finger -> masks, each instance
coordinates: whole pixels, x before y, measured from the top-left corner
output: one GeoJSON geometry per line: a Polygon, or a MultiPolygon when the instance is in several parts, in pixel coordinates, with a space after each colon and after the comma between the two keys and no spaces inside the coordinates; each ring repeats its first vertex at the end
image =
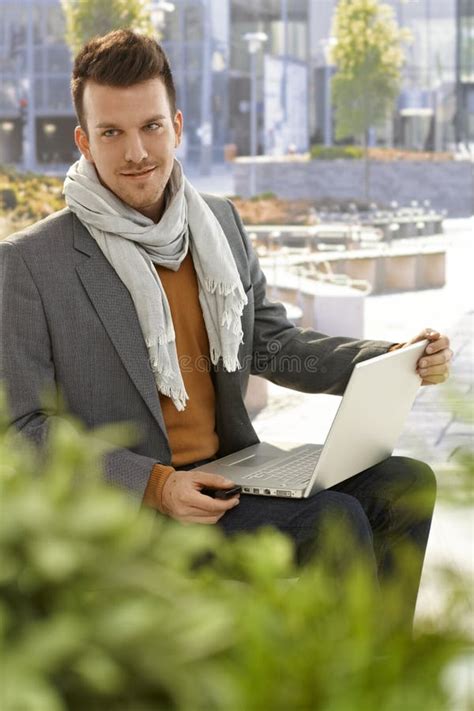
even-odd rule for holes
{"type": "Polygon", "coordinates": [[[433,329],[429,328],[425,328],[414,338],[409,341],[410,345],[411,344],[422,341],[427,339],[431,340],[435,339],[439,337],[439,332],[433,329]]]}
{"type": "Polygon", "coordinates": [[[427,368],[419,369],[419,373],[424,379],[435,375],[439,375],[448,374],[448,369],[446,365],[437,365],[427,368]]]}
{"type": "Polygon", "coordinates": [[[418,368],[425,368],[430,367],[436,365],[440,365],[444,363],[448,363],[451,359],[453,355],[453,351],[448,348],[441,352],[434,355],[428,356],[422,356],[417,364],[418,368]]]}
{"type": "Polygon", "coordinates": [[[194,483],[200,484],[203,486],[209,486],[209,487],[222,489],[229,488],[234,485],[233,481],[228,479],[223,476],[211,473],[204,472],[197,469],[192,471],[192,479],[194,483]]]}
{"type": "Polygon", "coordinates": [[[188,520],[189,518],[198,519],[203,521],[209,519],[213,521],[219,520],[223,516],[225,512],[213,512],[205,511],[196,507],[192,506],[182,506],[177,509],[176,513],[176,517],[181,520],[188,520]]]}
{"type": "Polygon", "coordinates": [[[449,348],[449,338],[445,336],[440,336],[439,338],[433,341],[426,347],[425,352],[427,355],[441,351],[449,348]]]}
{"type": "Polygon", "coordinates": [[[196,517],[190,516],[192,517],[186,517],[186,519],[182,519],[181,521],[184,525],[194,523],[211,525],[212,524],[216,524],[221,517],[220,516],[216,517],[208,518],[200,517],[196,517]]]}
{"type": "Polygon", "coordinates": [[[232,508],[240,501],[240,497],[238,494],[227,500],[225,499],[216,499],[201,493],[195,491],[189,493],[186,498],[186,503],[202,511],[205,511],[211,513],[223,513],[232,508]]]}
{"type": "Polygon", "coordinates": [[[435,375],[427,377],[424,378],[421,384],[424,385],[440,384],[445,382],[448,378],[449,376],[448,374],[444,374],[442,375],[435,375]]]}

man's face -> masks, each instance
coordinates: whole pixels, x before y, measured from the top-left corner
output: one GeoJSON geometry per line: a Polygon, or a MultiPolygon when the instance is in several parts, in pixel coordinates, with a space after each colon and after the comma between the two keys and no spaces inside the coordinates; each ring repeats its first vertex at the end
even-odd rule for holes
{"type": "Polygon", "coordinates": [[[157,78],[124,88],[105,86],[89,80],[85,86],[83,103],[88,136],[79,126],[75,131],[75,142],[84,157],[93,163],[101,182],[125,203],[157,222],[162,215],[164,203],[164,191],[172,170],[175,152],[180,141],[182,129],[182,115],[179,111],[173,117],[164,83],[157,78]]]}

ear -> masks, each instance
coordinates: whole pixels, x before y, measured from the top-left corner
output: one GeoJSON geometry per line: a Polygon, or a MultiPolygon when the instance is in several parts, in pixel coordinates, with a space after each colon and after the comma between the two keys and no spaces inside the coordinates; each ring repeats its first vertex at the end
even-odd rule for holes
{"type": "Polygon", "coordinates": [[[178,110],[175,116],[173,121],[175,134],[175,148],[177,148],[181,141],[183,126],[183,117],[182,112],[178,110]]]}
{"type": "Polygon", "coordinates": [[[74,137],[75,143],[77,147],[81,153],[88,161],[92,162],[92,156],[91,154],[89,140],[85,132],[81,126],[76,126],[74,133],[74,137]]]}

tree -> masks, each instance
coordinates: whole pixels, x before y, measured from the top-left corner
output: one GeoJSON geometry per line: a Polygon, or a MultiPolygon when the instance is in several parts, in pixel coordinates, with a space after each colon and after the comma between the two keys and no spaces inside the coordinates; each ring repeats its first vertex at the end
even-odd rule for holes
{"type": "Polygon", "coordinates": [[[378,0],[340,0],[335,13],[332,33],[336,41],[331,52],[337,72],[332,81],[332,92],[336,115],[336,138],[341,139],[350,136],[359,136],[364,148],[365,166],[365,196],[369,200],[369,168],[368,139],[369,129],[382,123],[392,108],[400,89],[400,73],[404,60],[403,44],[411,41],[411,34],[408,30],[399,28],[394,17],[394,10],[387,5],[379,4],[378,0]]]}
{"type": "Polygon", "coordinates": [[[116,29],[129,28],[148,34],[154,34],[154,29],[151,20],[148,0],[61,0],[66,19],[67,32],[66,39],[74,56],[86,42],[96,35],[102,35],[116,29]]]}

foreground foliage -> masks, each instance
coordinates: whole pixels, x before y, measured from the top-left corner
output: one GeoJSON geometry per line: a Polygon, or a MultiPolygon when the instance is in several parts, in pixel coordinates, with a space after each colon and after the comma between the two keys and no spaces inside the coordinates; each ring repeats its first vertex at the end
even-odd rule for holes
{"type": "MultiPolygon", "coordinates": [[[[325,559],[302,571],[295,568],[290,540],[269,529],[258,534],[225,541],[216,527],[178,524],[136,506],[124,493],[102,484],[99,476],[101,455],[120,442],[129,447],[132,436],[112,427],[89,433],[75,420],[65,416],[53,423],[48,449],[42,457],[21,437],[8,431],[4,415],[0,423],[0,477],[2,512],[0,523],[0,628],[4,685],[2,711],[156,711],[163,708],[190,711],[283,711],[288,709],[346,711],[449,710],[451,701],[444,679],[446,671],[466,651],[468,642],[458,622],[466,617],[469,601],[466,581],[451,571],[443,578],[443,608],[438,619],[421,620],[412,640],[395,624],[403,590],[390,588],[379,598],[364,568],[356,562],[338,577],[325,559]],[[215,556],[204,563],[210,550],[215,556]]],[[[348,543],[328,538],[328,554],[348,543]]]]}

